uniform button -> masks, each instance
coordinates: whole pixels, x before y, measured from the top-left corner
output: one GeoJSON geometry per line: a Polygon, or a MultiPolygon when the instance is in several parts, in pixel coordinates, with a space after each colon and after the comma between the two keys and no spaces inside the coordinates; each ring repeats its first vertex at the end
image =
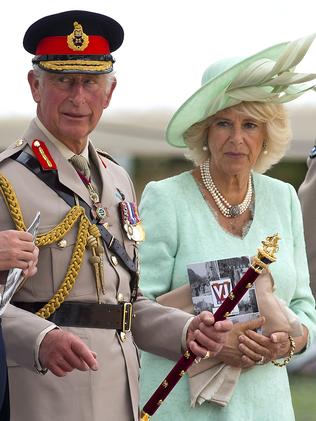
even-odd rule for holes
{"type": "Polygon", "coordinates": [[[22,139],[18,139],[15,143],[16,148],[17,147],[21,146],[24,142],[22,139]]]}
{"type": "Polygon", "coordinates": [[[57,242],[57,246],[60,248],[65,248],[67,245],[67,241],[64,239],[61,240],[57,242]]]}
{"type": "Polygon", "coordinates": [[[40,146],[40,142],[37,140],[36,141],[35,140],[33,144],[35,147],[39,147],[40,146]]]}
{"type": "Polygon", "coordinates": [[[110,258],[113,265],[116,266],[118,263],[117,257],[115,255],[111,255],[111,257],[110,258]]]}
{"type": "Polygon", "coordinates": [[[120,303],[124,301],[124,297],[122,293],[118,293],[117,296],[117,301],[120,303]]]}

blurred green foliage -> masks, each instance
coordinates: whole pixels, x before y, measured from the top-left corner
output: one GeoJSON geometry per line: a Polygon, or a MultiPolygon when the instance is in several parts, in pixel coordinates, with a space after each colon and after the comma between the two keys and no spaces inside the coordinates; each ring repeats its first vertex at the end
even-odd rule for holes
{"type": "MultiPolygon", "coordinates": [[[[178,157],[164,157],[154,156],[156,157],[144,158],[136,158],[134,161],[132,174],[137,196],[139,201],[142,192],[145,186],[149,181],[162,179],[173,176],[187,170],[191,170],[193,168],[193,164],[184,158],[178,157]]],[[[307,167],[305,161],[299,160],[293,160],[285,159],[270,169],[266,174],[270,176],[291,183],[297,190],[304,179],[307,167]]]]}
{"type": "Polygon", "coordinates": [[[316,421],[316,377],[311,376],[292,375],[289,377],[293,404],[295,413],[296,421],[316,421]]]}
{"type": "Polygon", "coordinates": [[[307,170],[306,162],[297,160],[284,160],[279,163],[270,169],[266,174],[270,176],[287,182],[293,185],[297,190],[303,181],[307,170]]]}

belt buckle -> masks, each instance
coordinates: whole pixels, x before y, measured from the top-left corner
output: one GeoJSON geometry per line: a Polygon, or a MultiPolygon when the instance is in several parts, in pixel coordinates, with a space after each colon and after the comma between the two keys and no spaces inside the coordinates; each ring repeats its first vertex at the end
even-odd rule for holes
{"type": "Polygon", "coordinates": [[[121,340],[124,341],[126,337],[126,333],[131,331],[132,315],[132,310],[133,308],[132,303],[126,302],[124,303],[123,304],[123,313],[122,328],[120,334],[121,340]]]}

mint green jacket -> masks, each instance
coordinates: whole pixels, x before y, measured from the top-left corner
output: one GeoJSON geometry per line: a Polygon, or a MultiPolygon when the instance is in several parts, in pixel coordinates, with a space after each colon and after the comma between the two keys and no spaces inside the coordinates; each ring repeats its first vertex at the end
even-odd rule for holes
{"type": "MultiPolygon", "coordinates": [[[[263,175],[253,174],[255,197],[254,218],[247,234],[242,239],[225,231],[218,223],[214,214],[204,199],[190,171],[179,175],[162,181],[149,183],[144,191],[141,202],[141,215],[146,233],[146,240],[140,247],[141,265],[141,288],[144,294],[152,299],[188,282],[187,269],[188,264],[244,255],[254,255],[262,240],[271,234],[279,233],[281,239],[276,261],[270,267],[275,282],[276,292],[298,316],[309,332],[309,342],[313,339],[316,322],[315,303],[310,288],[300,205],[294,188],[290,185],[263,175]]],[[[182,379],[172,393],[159,409],[156,416],[159,421],[175,420],[250,421],[255,420],[266,421],[280,419],[291,421],[294,417],[286,368],[278,368],[270,363],[243,371],[230,403],[225,407],[220,407],[215,404],[207,403],[191,409],[187,377],[182,379]]],[[[143,405],[175,363],[147,353],[142,353],[141,386],[141,399],[143,405]]]]}

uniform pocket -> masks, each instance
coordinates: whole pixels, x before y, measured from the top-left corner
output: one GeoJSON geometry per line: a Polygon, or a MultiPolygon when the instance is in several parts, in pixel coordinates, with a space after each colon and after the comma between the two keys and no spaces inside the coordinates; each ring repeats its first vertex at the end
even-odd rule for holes
{"type": "Polygon", "coordinates": [[[29,300],[28,297],[28,292],[30,291],[34,301],[45,301],[51,298],[54,293],[54,285],[52,277],[52,260],[51,249],[48,245],[40,249],[38,268],[37,274],[33,277],[26,280],[24,285],[20,292],[17,293],[16,297],[19,301],[23,301],[25,299],[29,300]]]}

